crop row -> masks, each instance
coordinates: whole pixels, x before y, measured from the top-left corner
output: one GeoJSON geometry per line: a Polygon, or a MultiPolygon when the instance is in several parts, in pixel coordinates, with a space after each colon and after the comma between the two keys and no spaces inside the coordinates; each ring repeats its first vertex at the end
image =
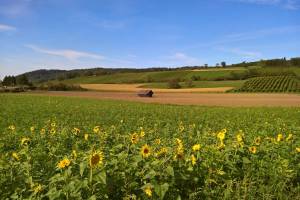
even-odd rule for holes
{"type": "Polygon", "coordinates": [[[300,92],[300,83],[295,77],[291,76],[273,76],[269,77],[258,77],[250,79],[243,84],[243,86],[233,91],[238,92],[300,92]]]}

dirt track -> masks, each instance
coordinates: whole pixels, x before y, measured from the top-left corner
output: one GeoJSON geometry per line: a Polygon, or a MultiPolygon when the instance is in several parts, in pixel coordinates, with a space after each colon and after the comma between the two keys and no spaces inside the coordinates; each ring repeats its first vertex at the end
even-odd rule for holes
{"type": "Polygon", "coordinates": [[[34,94],[38,95],[61,96],[79,97],[83,98],[102,99],[111,99],[152,103],[172,104],[185,105],[194,105],[217,106],[225,106],[234,107],[238,106],[251,107],[265,106],[284,107],[300,107],[300,95],[292,94],[240,94],[218,93],[213,94],[195,93],[156,93],[153,98],[145,98],[137,97],[136,93],[130,92],[92,92],[39,92],[34,94]]]}

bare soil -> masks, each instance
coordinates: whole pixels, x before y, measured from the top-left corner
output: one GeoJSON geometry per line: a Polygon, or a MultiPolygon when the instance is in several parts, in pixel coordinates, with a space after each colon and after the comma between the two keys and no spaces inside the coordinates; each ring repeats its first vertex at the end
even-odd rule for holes
{"type": "Polygon", "coordinates": [[[76,97],[96,99],[107,99],[122,100],[139,102],[152,103],[166,104],[189,105],[217,106],[238,107],[259,107],[263,106],[272,107],[300,107],[300,95],[296,94],[242,94],[220,93],[155,93],[153,98],[138,97],[135,92],[109,92],[90,91],[86,92],[37,92],[31,93],[37,95],[60,96],[76,97]]]}
{"type": "MultiPolygon", "coordinates": [[[[90,90],[100,91],[123,92],[136,92],[140,90],[145,90],[150,89],[152,88],[142,88],[140,87],[144,84],[80,84],[81,87],[90,90]]],[[[233,87],[217,87],[213,88],[194,88],[174,89],[155,89],[155,92],[172,93],[199,92],[206,92],[204,93],[211,92],[225,92],[228,90],[233,89],[233,87]]]]}

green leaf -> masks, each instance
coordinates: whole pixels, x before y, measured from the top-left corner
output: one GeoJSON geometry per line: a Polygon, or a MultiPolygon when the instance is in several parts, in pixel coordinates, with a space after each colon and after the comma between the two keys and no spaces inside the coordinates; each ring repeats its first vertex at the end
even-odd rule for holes
{"type": "Polygon", "coordinates": [[[243,163],[246,164],[250,164],[251,162],[247,157],[243,157],[243,163]]]}
{"type": "Polygon", "coordinates": [[[174,171],[172,166],[168,166],[166,169],[167,174],[173,177],[174,177],[174,171]]]}
{"type": "Polygon", "coordinates": [[[79,166],[80,166],[80,175],[82,178],[85,168],[86,170],[86,164],[83,162],[81,162],[79,166]]]}
{"type": "Polygon", "coordinates": [[[90,197],[89,200],[96,200],[97,199],[95,195],[94,195],[90,197]]]}
{"type": "Polygon", "coordinates": [[[169,184],[167,183],[165,183],[161,185],[155,185],[155,189],[154,187],[156,193],[159,197],[161,200],[163,200],[165,195],[169,188],[169,184]]]}
{"type": "Polygon", "coordinates": [[[101,181],[101,183],[105,184],[106,186],[106,173],[107,172],[103,171],[98,174],[101,181]]]}

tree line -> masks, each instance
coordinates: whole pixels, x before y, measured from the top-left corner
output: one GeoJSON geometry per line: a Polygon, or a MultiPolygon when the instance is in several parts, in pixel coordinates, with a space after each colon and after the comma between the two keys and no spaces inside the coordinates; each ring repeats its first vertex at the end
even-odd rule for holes
{"type": "Polygon", "coordinates": [[[32,83],[28,80],[27,76],[23,74],[24,75],[16,76],[18,77],[14,76],[5,76],[1,82],[1,85],[4,86],[18,86],[16,85],[25,86],[32,86],[32,83]]]}

